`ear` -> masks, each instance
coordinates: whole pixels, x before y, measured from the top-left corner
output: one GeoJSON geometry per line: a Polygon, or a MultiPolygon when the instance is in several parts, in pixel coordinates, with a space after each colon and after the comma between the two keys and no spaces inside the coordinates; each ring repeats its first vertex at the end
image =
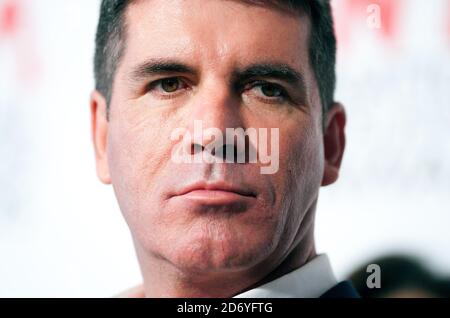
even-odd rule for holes
{"type": "Polygon", "coordinates": [[[328,111],[326,115],[324,137],[324,152],[325,160],[324,171],[322,181],[322,186],[326,186],[332,184],[338,179],[340,167],[345,147],[345,136],[346,114],[343,105],[339,103],[334,103],[328,111]]]}
{"type": "Polygon", "coordinates": [[[97,175],[102,182],[106,184],[111,184],[111,181],[107,157],[107,150],[108,142],[107,144],[108,132],[107,107],[106,101],[102,94],[95,90],[91,94],[90,100],[91,122],[91,129],[93,145],[94,145],[96,165],[97,175]]]}

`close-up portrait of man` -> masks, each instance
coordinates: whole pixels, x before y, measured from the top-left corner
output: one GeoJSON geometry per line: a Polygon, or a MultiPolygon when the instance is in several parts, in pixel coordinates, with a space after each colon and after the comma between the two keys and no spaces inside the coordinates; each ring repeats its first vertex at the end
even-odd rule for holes
{"type": "Polygon", "coordinates": [[[349,282],[336,280],[327,255],[316,253],[314,233],[315,214],[320,188],[336,182],[344,153],[346,116],[342,105],[334,101],[336,45],[330,1],[151,0],[147,1],[103,0],[97,29],[95,59],[95,88],[90,99],[92,132],[98,177],[103,183],[112,185],[123,216],[131,232],[143,279],[142,283],[119,296],[130,297],[357,297],[356,293],[349,282]],[[180,152],[183,160],[173,160],[180,152]]]}
{"type": "Polygon", "coordinates": [[[353,298],[352,303],[367,302],[367,298],[450,298],[450,212],[450,148],[447,141],[450,134],[450,0],[383,0],[0,0],[0,298],[107,298],[107,304],[143,302],[169,313],[259,312],[280,314],[311,302],[317,309],[333,307],[316,305],[314,298],[353,298]]]}

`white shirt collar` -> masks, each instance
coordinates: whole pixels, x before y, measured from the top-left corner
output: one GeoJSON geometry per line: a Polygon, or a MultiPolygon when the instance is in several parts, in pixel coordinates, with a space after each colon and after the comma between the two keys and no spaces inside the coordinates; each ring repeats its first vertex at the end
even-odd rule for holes
{"type": "Polygon", "coordinates": [[[317,298],[338,283],[332,270],[327,254],[321,254],[316,257],[301,267],[287,274],[265,284],[244,292],[233,297],[234,298],[317,298]]]}

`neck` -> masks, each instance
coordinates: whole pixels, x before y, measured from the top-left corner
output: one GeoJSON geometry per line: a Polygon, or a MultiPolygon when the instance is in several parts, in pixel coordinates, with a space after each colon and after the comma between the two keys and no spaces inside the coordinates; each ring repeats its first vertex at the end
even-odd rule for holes
{"type": "Polygon", "coordinates": [[[306,246],[300,245],[291,252],[274,270],[270,272],[263,278],[252,285],[239,292],[240,293],[250,290],[274,280],[291,272],[301,267],[317,256],[313,241],[311,245],[306,246]]]}

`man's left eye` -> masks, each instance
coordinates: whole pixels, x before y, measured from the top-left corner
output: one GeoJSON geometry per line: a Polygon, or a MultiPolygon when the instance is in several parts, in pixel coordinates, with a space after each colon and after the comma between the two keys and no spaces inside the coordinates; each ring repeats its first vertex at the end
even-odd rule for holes
{"type": "Polygon", "coordinates": [[[269,84],[263,84],[258,87],[260,87],[260,91],[267,97],[283,97],[284,95],[284,90],[280,87],[277,85],[272,84],[268,83],[269,84]]]}
{"type": "Polygon", "coordinates": [[[278,84],[263,82],[257,82],[251,85],[253,86],[249,89],[254,91],[254,94],[256,94],[263,98],[265,98],[269,100],[278,100],[282,99],[287,98],[287,94],[285,89],[279,85],[278,84]]]}

